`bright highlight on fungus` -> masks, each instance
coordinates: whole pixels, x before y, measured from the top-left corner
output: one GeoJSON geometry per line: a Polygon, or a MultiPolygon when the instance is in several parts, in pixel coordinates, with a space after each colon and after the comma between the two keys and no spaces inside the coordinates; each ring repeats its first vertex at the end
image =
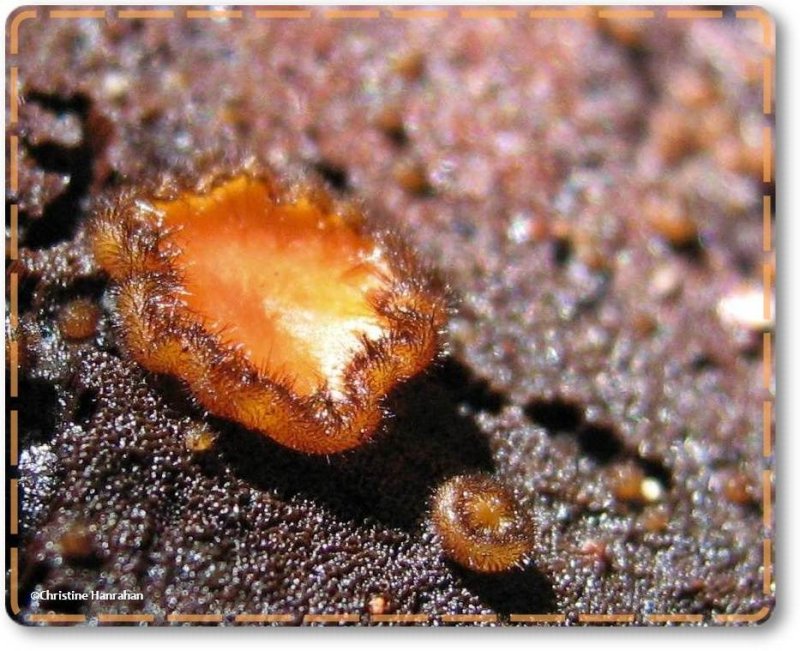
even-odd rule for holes
{"type": "Polygon", "coordinates": [[[497,480],[487,474],[456,476],[446,481],[435,491],[432,508],[432,520],[446,555],[459,564],[473,571],[488,573],[505,571],[518,566],[532,550],[533,540],[533,524],[521,508],[510,491],[497,480]]]}
{"type": "Polygon", "coordinates": [[[250,163],[238,169],[212,172],[190,186],[168,181],[151,190],[123,193],[99,213],[89,226],[94,258],[116,284],[117,323],[127,353],[148,370],[182,378],[199,403],[210,412],[263,433],[286,446],[302,452],[328,454],[356,447],[372,437],[382,419],[382,399],[397,385],[425,369],[438,354],[440,332],[446,321],[446,306],[439,288],[398,239],[369,227],[363,215],[349,204],[335,201],[320,189],[305,184],[282,189],[271,174],[250,163]]]}

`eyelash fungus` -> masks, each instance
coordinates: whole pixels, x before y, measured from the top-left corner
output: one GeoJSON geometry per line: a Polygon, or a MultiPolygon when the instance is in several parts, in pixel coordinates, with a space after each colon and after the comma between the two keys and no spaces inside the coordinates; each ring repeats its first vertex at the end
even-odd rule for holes
{"type": "Polygon", "coordinates": [[[434,527],[440,539],[443,550],[447,556],[460,565],[476,572],[491,573],[506,571],[520,565],[531,552],[534,532],[533,525],[510,491],[497,480],[486,474],[456,476],[444,482],[434,493],[431,514],[434,527]]]}
{"type": "Polygon", "coordinates": [[[190,182],[169,177],[145,188],[125,191],[103,204],[88,226],[94,259],[115,283],[116,323],[126,353],[148,370],[181,378],[204,409],[268,436],[283,445],[304,453],[331,454],[357,447],[373,437],[383,417],[383,399],[393,388],[425,369],[437,357],[448,311],[441,287],[397,237],[374,228],[352,204],[335,200],[319,187],[304,183],[282,186],[272,173],[250,160],[232,170],[217,168],[190,182]]]}

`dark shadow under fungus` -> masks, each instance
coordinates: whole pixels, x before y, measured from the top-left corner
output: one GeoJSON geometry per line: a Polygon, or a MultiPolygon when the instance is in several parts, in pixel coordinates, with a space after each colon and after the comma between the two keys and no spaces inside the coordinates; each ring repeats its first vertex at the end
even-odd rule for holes
{"type": "Polygon", "coordinates": [[[557,612],[557,603],[550,580],[541,572],[531,565],[498,573],[478,573],[463,568],[453,563],[448,562],[454,575],[469,591],[480,596],[484,603],[503,617],[514,613],[535,614],[547,614],[557,612]]]}
{"type": "Polygon", "coordinates": [[[474,424],[458,412],[458,403],[450,394],[428,378],[410,382],[390,396],[387,405],[394,417],[385,419],[382,432],[372,442],[349,452],[328,456],[305,455],[280,446],[261,434],[244,429],[226,421],[214,419],[213,426],[220,434],[216,452],[203,460],[204,472],[217,473],[216,464],[225,464],[236,476],[260,489],[277,491],[282,497],[303,496],[325,505],[340,517],[351,519],[373,519],[390,526],[413,530],[426,516],[431,493],[444,478],[464,472],[492,472],[494,468],[488,443],[474,424]]]}

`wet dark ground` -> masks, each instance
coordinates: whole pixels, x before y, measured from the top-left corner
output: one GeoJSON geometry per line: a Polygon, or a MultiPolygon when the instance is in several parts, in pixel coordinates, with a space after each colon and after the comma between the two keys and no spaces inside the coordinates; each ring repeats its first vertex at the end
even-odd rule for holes
{"type": "Polygon", "coordinates": [[[20,614],[148,612],[161,624],[169,613],[297,613],[364,613],[375,596],[384,597],[389,612],[462,613],[563,613],[574,624],[579,613],[696,614],[752,613],[773,602],[763,591],[762,399],[762,339],[757,324],[720,318],[720,303],[760,280],[762,258],[761,183],[761,32],[755,21],[642,21],[623,28],[590,21],[332,21],[317,17],[308,21],[206,20],[31,20],[20,27],[19,94],[20,185],[6,200],[19,206],[20,263],[6,267],[20,276],[20,328],[6,331],[20,342],[20,397],[6,403],[19,411],[21,515],[20,614]],[[332,458],[308,458],[197,410],[177,383],[149,375],[119,353],[107,285],[86,253],[83,227],[96,197],[157,172],[254,152],[283,174],[313,174],[407,236],[423,257],[436,264],[451,287],[455,308],[447,337],[448,358],[391,397],[385,431],[366,448],[332,458]],[[536,523],[535,555],[525,569],[488,577],[471,574],[445,561],[427,518],[429,494],[444,477],[470,471],[492,471],[516,491],[536,523]],[[84,342],[67,341],[57,327],[57,313],[75,297],[86,297],[103,308],[96,336],[84,342]],[[31,600],[32,590],[140,591],[145,599],[121,604],[31,600]],[[201,455],[187,451],[184,436],[202,423],[219,435],[216,448],[201,455]],[[631,500],[619,483],[633,468],[654,492],[631,500]]]}

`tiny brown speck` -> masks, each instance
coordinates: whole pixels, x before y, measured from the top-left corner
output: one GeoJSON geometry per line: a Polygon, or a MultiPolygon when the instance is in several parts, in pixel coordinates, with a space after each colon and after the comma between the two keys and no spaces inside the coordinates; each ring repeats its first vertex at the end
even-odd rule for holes
{"type": "Polygon", "coordinates": [[[214,447],[217,437],[215,433],[202,427],[196,427],[187,432],[184,437],[184,443],[187,450],[197,454],[209,451],[214,447]]]}
{"type": "Polygon", "coordinates": [[[69,341],[80,341],[90,338],[96,333],[97,327],[101,314],[100,310],[94,303],[87,299],[82,298],[71,301],[63,307],[58,318],[58,326],[63,336],[69,341]]]}
{"type": "Polygon", "coordinates": [[[389,608],[389,601],[382,595],[375,595],[369,599],[367,606],[368,610],[371,615],[381,615],[386,613],[389,608]]]}
{"type": "Polygon", "coordinates": [[[94,542],[93,537],[88,528],[81,524],[74,524],[63,534],[58,543],[62,554],[65,558],[75,560],[85,559],[92,555],[94,548],[94,542]]]}
{"type": "Polygon", "coordinates": [[[642,483],[645,477],[643,472],[638,466],[625,464],[615,467],[612,471],[610,479],[611,490],[617,499],[624,502],[641,502],[645,500],[642,493],[642,483]]]}
{"type": "Polygon", "coordinates": [[[726,498],[730,501],[737,504],[745,504],[752,501],[752,488],[746,475],[741,472],[732,472],[725,480],[723,486],[723,491],[726,498]]]}
{"type": "Polygon", "coordinates": [[[395,180],[407,193],[420,195],[427,193],[430,189],[426,170],[424,166],[421,162],[411,159],[401,159],[393,168],[392,173],[395,180]]]}

